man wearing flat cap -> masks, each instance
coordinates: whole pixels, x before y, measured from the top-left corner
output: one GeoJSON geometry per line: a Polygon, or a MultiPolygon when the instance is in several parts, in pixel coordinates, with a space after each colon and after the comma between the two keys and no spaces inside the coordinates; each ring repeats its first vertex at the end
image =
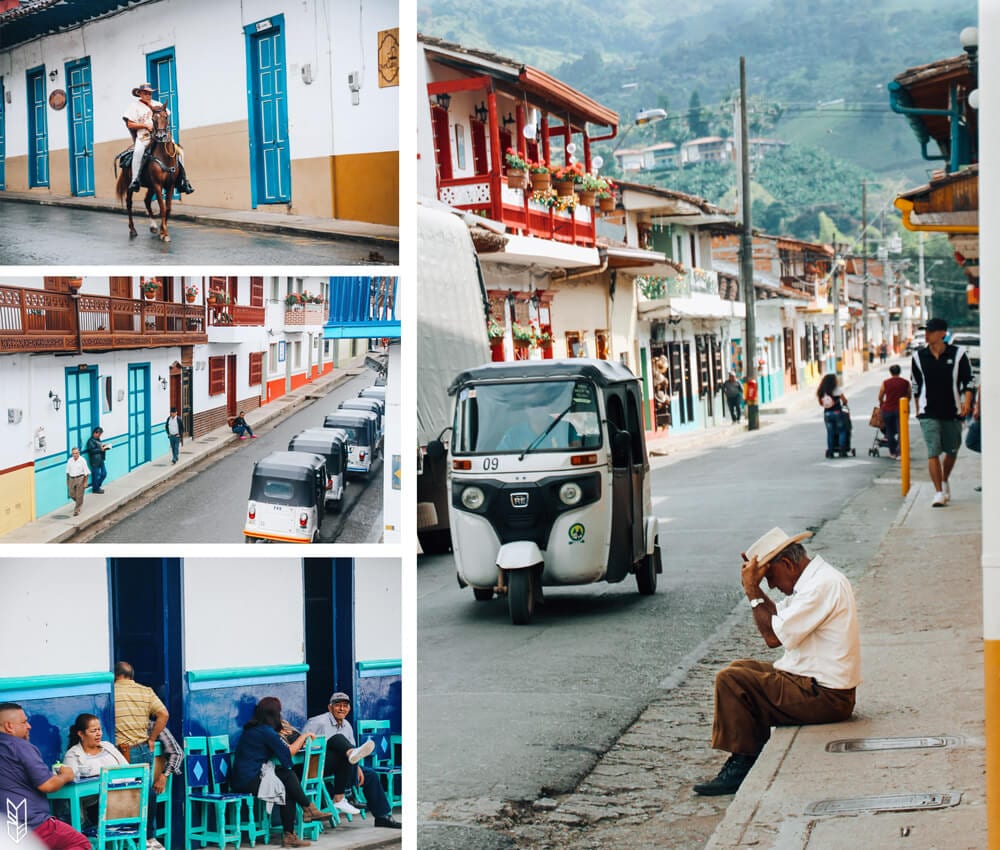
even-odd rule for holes
{"type": "Polygon", "coordinates": [[[784,647],[784,656],[774,663],[744,659],[734,661],[716,675],[712,747],[732,753],[715,779],[693,786],[697,794],[710,796],[735,793],[769,738],[771,726],[829,723],[849,719],[855,706],[855,690],[861,681],[860,639],[854,595],[849,580],[820,556],[810,557],[801,543],[811,532],[790,535],[775,526],[744,552],[740,579],[758,629],[769,648],[784,647]],[[759,586],[766,577],[769,588],[777,588],[787,597],[776,603],[759,586]]]}
{"type": "Polygon", "coordinates": [[[359,809],[345,798],[345,792],[356,785],[361,788],[376,827],[400,829],[402,825],[394,819],[379,777],[374,771],[358,764],[374,750],[374,742],[370,739],[360,746],[356,744],[352,726],[346,719],[351,707],[350,695],[337,691],[329,697],[328,712],[308,718],[302,731],[303,735],[310,733],[327,741],[326,770],[334,776],[333,789],[333,805],[340,813],[352,815],[360,813],[359,809]]]}
{"type": "Polygon", "coordinates": [[[962,421],[971,413],[974,385],[971,363],[963,347],[945,342],[948,328],[947,321],[941,318],[931,318],[924,326],[926,345],[916,350],[912,355],[911,377],[917,417],[928,453],[928,472],[936,490],[932,507],[945,507],[952,498],[948,480],[955,463],[962,440],[962,421]]]}

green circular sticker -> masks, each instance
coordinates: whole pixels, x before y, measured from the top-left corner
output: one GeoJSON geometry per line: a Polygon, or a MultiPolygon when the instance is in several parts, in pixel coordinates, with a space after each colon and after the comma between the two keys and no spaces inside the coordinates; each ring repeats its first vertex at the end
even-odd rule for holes
{"type": "Polygon", "coordinates": [[[584,541],[585,531],[585,526],[581,523],[577,522],[570,526],[568,533],[571,543],[584,541]]]}

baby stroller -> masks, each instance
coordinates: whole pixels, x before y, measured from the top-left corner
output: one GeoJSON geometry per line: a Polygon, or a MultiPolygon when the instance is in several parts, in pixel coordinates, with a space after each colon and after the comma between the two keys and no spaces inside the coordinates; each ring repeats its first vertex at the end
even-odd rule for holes
{"type": "Polygon", "coordinates": [[[874,411],[870,423],[875,432],[872,444],[868,451],[870,457],[880,457],[879,449],[884,447],[889,448],[889,442],[885,433],[881,415],[876,417],[874,411]]]}

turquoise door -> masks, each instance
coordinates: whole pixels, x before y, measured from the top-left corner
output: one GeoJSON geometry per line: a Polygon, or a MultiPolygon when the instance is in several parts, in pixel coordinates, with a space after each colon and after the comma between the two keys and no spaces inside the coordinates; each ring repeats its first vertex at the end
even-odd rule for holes
{"type": "Polygon", "coordinates": [[[150,369],[149,364],[130,364],[128,372],[128,427],[129,471],[147,462],[150,458],[150,428],[149,389],[150,369]]]}
{"type": "Polygon", "coordinates": [[[251,175],[252,205],[286,203],[291,199],[290,152],[289,148],[283,17],[279,15],[246,27],[247,47],[251,175]]]}
{"type": "MultiPolygon", "coordinates": [[[[172,137],[175,142],[180,142],[180,126],[179,121],[175,58],[173,47],[147,55],[147,77],[154,90],[154,98],[167,106],[170,116],[172,137]]],[[[179,198],[180,194],[179,190],[175,190],[174,197],[179,198]]]]}
{"type": "Polygon", "coordinates": [[[83,451],[89,438],[99,421],[99,399],[97,387],[97,367],[67,368],[65,372],[65,394],[67,441],[67,451],[75,446],[83,451]]]}
{"type": "Polygon", "coordinates": [[[91,69],[89,57],[65,65],[68,95],[69,147],[71,191],[74,196],[94,196],[93,139],[93,101],[91,81],[91,69]]]}
{"type": "Polygon", "coordinates": [[[28,163],[29,167],[28,180],[29,187],[48,187],[49,181],[48,143],[47,139],[46,92],[45,72],[44,65],[26,72],[27,85],[28,127],[28,163]]]}

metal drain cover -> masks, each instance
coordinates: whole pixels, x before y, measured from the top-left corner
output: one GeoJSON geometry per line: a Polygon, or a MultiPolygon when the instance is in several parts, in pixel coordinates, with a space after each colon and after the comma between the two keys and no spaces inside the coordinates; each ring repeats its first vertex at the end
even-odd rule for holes
{"type": "Polygon", "coordinates": [[[820,801],[809,805],[805,810],[806,815],[840,814],[935,809],[957,806],[961,800],[962,792],[956,791],[912,794],[881,795],[820,801]]]}
{"type": "Polygon", "coordinates": [[[833,753],[845,753],[920,748],[943,748],[957,745],[961,741],[957,738],[952,736],[927,736],[923,737],[885,737],[846,739],[835,740],[826,745],[826,751],[833,753]]]}

